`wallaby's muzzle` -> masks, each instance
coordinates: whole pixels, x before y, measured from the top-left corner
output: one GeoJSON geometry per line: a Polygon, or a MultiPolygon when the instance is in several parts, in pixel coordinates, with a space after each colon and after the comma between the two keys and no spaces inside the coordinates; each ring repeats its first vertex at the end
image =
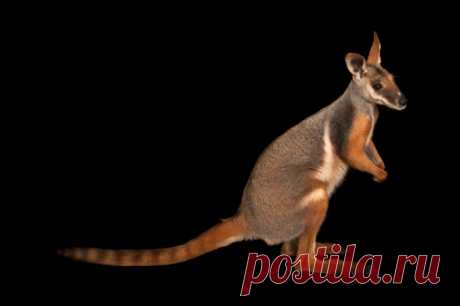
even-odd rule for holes
{"type": "Polygon", "coordinates": [[[407,106],[407,101],[408,101],[405,95],[401,93],[401,95],[399,99],[399,105],[401,110],[405,109],[407,106]]]}

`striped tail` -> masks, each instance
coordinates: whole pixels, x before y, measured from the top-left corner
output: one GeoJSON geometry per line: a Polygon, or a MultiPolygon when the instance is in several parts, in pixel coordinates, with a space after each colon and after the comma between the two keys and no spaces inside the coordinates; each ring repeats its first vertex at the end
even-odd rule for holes
{"type": "Polygon", "coordinates": [[[220,248],[245,239],[246,231],[245,221],[239,215],[226,220],[186,243],[175,247],[146,250],[116,250],[92,248],[72,248],[59,250],[58,254],[75,260],[105,265],[120,266],[149,266],[168,265],[183,262],[220,248]]]}

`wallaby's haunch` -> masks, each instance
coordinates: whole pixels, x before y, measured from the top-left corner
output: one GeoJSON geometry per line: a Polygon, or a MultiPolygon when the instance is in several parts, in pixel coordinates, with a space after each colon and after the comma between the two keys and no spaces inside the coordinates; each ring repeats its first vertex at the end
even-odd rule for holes
{"type": "Polygon", "coordinates": [[[383,182],[387,176],[384,164],[372,140],[373,130],[378,117],[377,105],[383,105],[396,110],[403,110],[406,106],[407,100],[395,83],[393,76],[380,65],[380,40],[374,32],[374,40],[367,60],[357,53],[350,53],[345,56],[346,65],[352,76],[352,80],[343,95],[334,102],[290,129],[269,145],[257,161],[244,190],[240,207],[236,215],[213,227],[196,238],[182,245],[168,248],[148,250],[109,250],[90,248],[73,248],[62,250],[60,254],[73,259],[100,264],[123,266],[144,266],[167,265],[185,261],[240,240],[260,239],[271,245],[283,243],[281,252],[291,255],[307,254],[313,257],[317,247],[316,238],[321,225],[325,219],[329,198],[345,176],[349,167],[371,174],[376,182],[383,182]]]}

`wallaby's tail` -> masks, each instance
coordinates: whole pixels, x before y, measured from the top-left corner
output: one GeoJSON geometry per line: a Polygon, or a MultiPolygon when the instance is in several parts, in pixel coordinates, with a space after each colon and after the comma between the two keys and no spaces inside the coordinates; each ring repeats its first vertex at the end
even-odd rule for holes
{"type": "Polygon", "coordinates": [[[92,248],[72,248],[60,250],[59,254],[72,259],[76,260],[105,265],[122,266],[146,266],[169,265],[185,261],[199,256],[214,250],[231,244],[234,242],[242,240],[247,236],[246,231],[246,225],[244,219],[239,216],[235,216],[216,225],[197,237],[182,245],[173,247],[148,250],[115,250],[92,248]]]}

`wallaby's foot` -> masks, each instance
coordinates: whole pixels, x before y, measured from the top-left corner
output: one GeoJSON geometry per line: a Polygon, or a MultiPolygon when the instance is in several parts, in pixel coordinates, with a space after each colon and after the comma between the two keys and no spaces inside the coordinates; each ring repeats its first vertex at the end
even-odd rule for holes
{"type": "MultiPolygon", "coordinates": [[[[296,239],[291,240],[291,241],[283,243],[281,249],[281,254],[289,255],[294,257],[297,253],[298,245],[298,240],[296,239]]],[[[326,254],[340,254],[338,255],[344,254],[345,250],[343,248],[338,252],[333,252],[332,250],[332,246],[338,243],[325,243],[317,242],[315,252],[321,247],[326,247],[326,254]]]]}
{"type": "Polygon", "coordinates": [[[335,244],[339,244],[337,243],[332,243],[322,242],[324,243],[317,242],[316,245],[316,251],[319,249],[317,248],[324,247],[322,248],[326,247],[326,254],[344,254],[345,251],[344,248],[340,248],[342,249],[338,252],[333,252],[332,247],[335,244]]]}
{"type": "MultiPolygon", "coordinates": [[[[324,275],[328,274],[328,270],[331,270],[329,274],[333,274],[340,275],[345,265],[350,265],[349,273],[353,275],[356,269],[356,262],[354,261],[349,262],[349,261],[346,262],[342,260],[338,260],[336,266],[328,268],[331,264],[331,259],[323,260],[321,266],[315,267],[316,260],[311,260],[309,257],[309,266],[306,266],[306,263],[299,262],[295,267],[296,271],[301,271],[313,273],[319,273],[324,275]]],[[[296,260],[300,259],[298,256],[296,260]]],[[[317,259],[320,260],[322,259],[317,259]]]]}

